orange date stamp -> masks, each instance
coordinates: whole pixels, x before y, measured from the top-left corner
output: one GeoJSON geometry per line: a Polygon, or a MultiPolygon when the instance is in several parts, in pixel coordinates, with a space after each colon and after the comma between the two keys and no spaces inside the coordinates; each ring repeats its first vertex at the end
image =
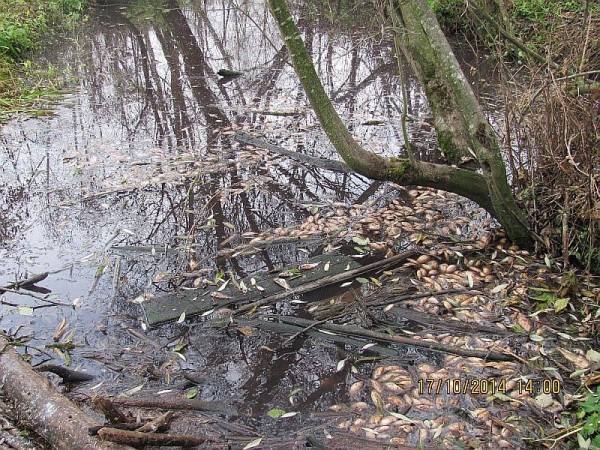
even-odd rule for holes
{"type": "Polygon", "coordinates": [[[498,393],[505,394],[509,391],[515,390],[520,394],[529,393],[530,395],[547,394],[559,394],[561,391],[561,382],[557,379],[532,379],[520,378],[515,380],[488,378],[441,378],[437,379],[418,379],[418,390],[420,395],[438,395],[442,394],[451,395],[493,395],[498,393]]]}

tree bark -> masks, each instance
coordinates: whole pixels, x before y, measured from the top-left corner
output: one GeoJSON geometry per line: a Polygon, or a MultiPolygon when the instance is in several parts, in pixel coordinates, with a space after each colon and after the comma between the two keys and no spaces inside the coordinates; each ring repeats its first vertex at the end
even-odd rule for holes
{"type": "Polygon", "coordinates": [[[39,434],[55,449],[73,450],[78,449],[84,450],[95,449],[131,449],[131,447],[105,442],[88,435],[88,428],[98,424],[64,396],[55,391],[48,380],[43,376],[32,369],[30,365],[22,361],[19,355],[10,345],[6,339],[0,337],[0,389],[3,395],[15,405],[16,417],[23,425],[39,434]]]}
{"type": "Polygon", "coordinates": [[[436,164],[402,158],[385,158],[366,150],[356,142],[333,107],[322,85],[285,0],[269,0],[269,6],[287,46],[296,72],[311,104],[328,137],[344,161],[355,171],[372,179],[392,181],[404,185],[420,185],[453,192],[475,201],[501,223],[510,238],[521,246],[530,247],[532,239],[526,218],[515,202],[507,181],[506,172],[498,141],[457,61],[426,0],[400,0],[394,3],[390,0],[388,11],[395,20],[394,32],[399,39],[403,52],[411,64],[424,89],[433,112],[438,141],[442,151],[451,164],[455,164],[465,156],[475,156],[480,166],[480,173],[450,165],[436,164]]]}

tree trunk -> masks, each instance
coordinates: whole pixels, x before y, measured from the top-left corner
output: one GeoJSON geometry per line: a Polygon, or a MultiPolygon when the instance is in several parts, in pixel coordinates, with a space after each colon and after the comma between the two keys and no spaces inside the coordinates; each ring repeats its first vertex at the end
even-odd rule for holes
{"type": "Polygon", "coordinates": [[[46,378],[32,369],[30,365],[22,361],[20,357],[5,338],[0,338],[0,392],[14,405],[17,418],[23,425],[39,434],[55,449],[61,450],[86,449],[114,450],[119,449],[124,450],[133,448],[103,441],[88,434],[88,428],[99,424],[68,399],[54,390],[46,378]]]}
{"type": "Polygon", "coordinates": [[[498,141],[459,65],[426,0],[400,0],[394,4],[391,0],[387,8],[394,21],[394,32],[406,57],[410,62],[422,85],[432,109],[439,143],[442,151],[451,164],[458,163],[463,156],[475,156],[480,166],[480,173],[449,165],[428,163],[404,158],[385,158],[366,150],[355,141],[333,107],[321,83],[285,0],[269,0],[269,6],[287,46],[295,69],[311,104],[328,137],[345,162],[355,171],[372,179],[392,181],[404,185],[421,185],[453,192],[473,200],[495,217],[506,230],[510,239],[525,247],[531,246],[532,240],[526,218],[514,201],[506,176],[506,172],[498,141]]]}

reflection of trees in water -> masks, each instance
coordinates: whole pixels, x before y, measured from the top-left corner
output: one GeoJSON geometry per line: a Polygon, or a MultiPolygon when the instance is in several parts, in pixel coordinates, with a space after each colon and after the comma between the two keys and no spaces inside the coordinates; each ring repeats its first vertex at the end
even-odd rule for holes
{"type": "MultiPolygon", "coordinates": [[[[370,184],[359,177],[326,172],[282,160],[277,164],[240,169],[234,165],[239,147],[228,134],[229,126],[254,130],[296,151],[321,156],[334,155],[310,113],[282,118],[251,112],[293,107],[306,103],[281,41],[263,2],[246,2],[234,8],[229,1],[195,3],[183,12],[174,1],[165,2],[165,9],[99,8],[90,25],[93,32],[87,44],[81,79],[84,94],[77,95],[70,138],[79,164],[89,165],[80,176],[70,174],[49,197],[50,204],[74,201],[106,189],[105,180],[128,178],[144,181],[170,171],[168,157],[190,151],[200,162],[213,159],[227,169],[219,173],[196,173],[192,162],[189,166],[189,176],[171,184],[155,184],[135,191],[95,197],[73,208],[55,209],[47,220],[49,229],[68,218],[79,229],[108,238],[117,225],[136,231],[136,237],[122,236],[115,242],[194,245],[203,255],[212,254],[232,232],[224,223],[232,223],[236,232],[257,231],[294,224],[307,216],[307,204],[322,203],[325,198],[353,202],[370,184]],[[246,70],[245,75],[228,83],[221,82],[215,72],[222,67],[246,70]],[[207,231],[199,228],[212,216],[216,227],[207,231]],[[129,164],[137,160],[146,165],[134,172],[129,164]],[[151,156],[154,145],[162,149],[162,157],[151,156]],[[94,168],[94,158],[112,162],[94,168]],[[176,237],[189,236],[187,241],[176,237]],[[255,186],[244,191],[245,185],[255,186]]],[[[396,126],[364,127],[359,124],[369,117],[399,117],[400,105],[391,103],[399,86],[390,72],[395,67],[389,47],[368,39],[356,40],[352,36],[324,31],[309,20],[302,21],[314,58],[342,113],[355,124],[355,132],[368,139],[395,143],[389,147],[398,149],[396,126]]],[[[244,262],[245,270],[269,267],[298,257],[280,248],[277,255],[264,254],[262,259],[244,262]]],[[[58,155],[51,164],[62,164],[58,155]]],[[[232,269],[243,274],[239,266],[232,269]]]]}
{"type": "Polygon", "coordinates": [[[29,196],[26,186],[12,186],[6,183],[0,183],[0,191],[2,194],[0,197],[0,245],[4,245],[9,241],[17,237],[29,217],[29,213],[27,207],[29,196]]]}

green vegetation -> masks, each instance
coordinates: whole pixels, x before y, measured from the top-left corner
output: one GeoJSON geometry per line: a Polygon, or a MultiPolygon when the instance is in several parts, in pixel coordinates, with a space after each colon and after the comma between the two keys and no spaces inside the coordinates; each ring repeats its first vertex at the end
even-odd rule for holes
{"type": "Polygon", "coordinates": [[[40,48],[48,39],[48,34],[53,31],[72,29],[81,21],[84,4],[83,0],[38,0],[34,1],[18,0],[0,0],[0,118],[4,118],[11,113],[23,111],[35,112],[34,103],[43,96],[55,94],[59,90],[55,87],[56,73],[51,67],[41,71],[28,57],[32,51],[40,48]]]}
{"type": "Polygon", "coordinates": [[[581,420],[583,424],[577,436],[578,444],[581,449],[586,449],[595,450],[600,449],[600,386],[598,386],[596,392],[588,396],[587,399],[579,404],[579,409],[577,412],[577,417],[581,420]]]}

